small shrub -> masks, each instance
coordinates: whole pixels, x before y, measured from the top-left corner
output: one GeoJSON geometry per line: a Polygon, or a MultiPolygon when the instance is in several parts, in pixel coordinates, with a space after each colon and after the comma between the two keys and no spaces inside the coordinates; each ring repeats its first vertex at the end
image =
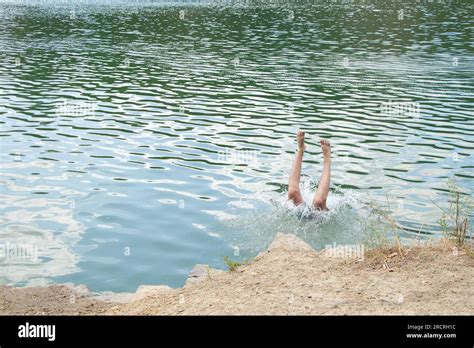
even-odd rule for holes
{"type": "Polygon", "coordinates": [[[446,237],[455,241],[456,245],[460,247],[464,245],[468,233],[469,217],[473,210],[474,205],[472,199],[461,191],[455,180],[451,179],[448,182],[449,193],[448,194],[448,208],[444,209],[437,205],[442,212],[442,216],[438,221],[446,237]]]}
{"type": "Polygon", "coordinates": [[[227,255],[226,257],[225,255],[224,260],[230,272],[234,272],[238,267],[242,265],[243,264],[238,262],[232,261],[227,255]]]}

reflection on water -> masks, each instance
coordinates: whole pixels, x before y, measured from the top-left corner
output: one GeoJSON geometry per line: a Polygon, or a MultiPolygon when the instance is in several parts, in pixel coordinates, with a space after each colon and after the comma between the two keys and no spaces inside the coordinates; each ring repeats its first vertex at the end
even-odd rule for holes
{"type": "Polygon", "coordinates": [[[194,263],[206,263],[222,268],[224,255],[233,255],[237,247],[241,258],[249,257],[266,247],[276,232],[294,232],[318,248],[333,242],[352,243],[360,239],[360,206],[369,201],[392,202],[397,221],[405,228],[404,239],[421,233],[439,236],[438,213],[431,200],[444,204],[447,178],[454,176],[467,192],[473,192],[474,117],[472,107],[474,66],[468,19],[473,4],[461,1],[442,4],[402,2],[392,5],[379,1],[348,5],[335,1],[298,4],[238,3],[187,4],[152,1],[129,4],[123,0],[102,2],[0,1],[0,6],[0,196],[1,241],[38,245],[38,261],[0,261],[2,283],[30,283],[52,281],[84,283],[97,290],[133,290],[142,283],[181,285],[194,263]],[[320,137],[331,140],[334,152],[332,186],[338,193],[331,196],[334,211],[326,221],[303,222],[281,208],[294,149],[294,132],[299,128],[307,131],[308,147],[303,168],[306,195],[311,195],[321,170],[320,137]]]}
{"type": "MultiPolygon", "coordinates": [[[[24,186],[16,195],[1,195],[1,208],[3,213],[1,217],[2,231],[0,265],[2,272],[0,278],[0,284],[7,284],[11,283],[22,284],[26,283],[38,285],[45,284],[48,277],[70,274],[77,271],[78,256],[72,249],[80,239],[84,229],[83,224],[73,219],[73,212],[70,208],[70,202],[58,199],[31,198],[24,186]]],[[[14,185],[10,185],[6,182],[10,190],[15,190],[14,185]]]]}

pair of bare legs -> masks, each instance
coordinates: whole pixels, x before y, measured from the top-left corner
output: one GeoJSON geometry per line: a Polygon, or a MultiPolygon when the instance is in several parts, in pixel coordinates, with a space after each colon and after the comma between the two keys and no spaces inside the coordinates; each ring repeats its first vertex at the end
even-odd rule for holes
{"type": "MultiPolygon", "coordinates": [[[[329,142],[325,140],[321,140],[320,142],[323,155],[323,168],[320,181],[316,192],[312,202],[312,207],[317,210],[328,210],[326,203],[329,192],[331,165],[331,151],[329,142]]],[[[304,202],[300,189],[300,181],[302,161],[305,149],[304,136],[304,132],[298,130],[297,137],[298,148],[291,171],[289,179],[288,199],[292,201],[296,205],[302,205],[304,202]]]]}

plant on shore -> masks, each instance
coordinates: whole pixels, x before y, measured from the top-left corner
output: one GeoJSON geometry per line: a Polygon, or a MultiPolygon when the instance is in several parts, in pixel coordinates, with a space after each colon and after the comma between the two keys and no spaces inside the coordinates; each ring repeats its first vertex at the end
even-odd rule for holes
{"type": "Polygon", "coordinates": [[[364,244],[370,249],[380,249],[392,246],[392,241],[389,237],[394,231],[398,231],[400,227],[392,215],[392,211],[388,202],[388,197],[387,200],[387,207],[384,207],[372,201],[367,204],[368,212],[363,221],[364,231],[364,244]]]}
{"type": "MultiPolygon", "coordinates": [[[[366,205],[366,214],[363,215],[362,223],[364,234],[363,243],[367,249],[367,255],[371,255],[371,259],[380,261],[384,269],[391,270],[395,257],[404,259],[410,250],[403,245],[400,239],[400,233],[406,230],[396,220],[393,215],[394,209],[393,204],[387,195],[386,202],[381,202],[373,199],[368,201],[366,205]]],[[[400,199],[398,203],[400,206],[400,199]]]]}
{"type": "Polygon", "coordinates": [[[239,267],[243,265],[245,265],[249,263],[248,260],[245,260],[241,263],[234,261],[229,258],[229,256],[225,256],[224,259],[225,262],[230,272],[232,272],[236,270],[239,267]]]}
{"type": "Polygon", "coordinates": [[[436,206],[442,211],[442,215],[438,221],[446,237],[454,241],[458,247],[463,246],[469,233],[468,229],[469,223],[469,216],[473,214],[474,204],[473,200],[467,194],[463,193],[457,183],[453,178],[448,181],[449,194],[448,192],[448,208],[444,209],[435,203],[436,206]]]}
{"type": "Polygon", "coordinates": [[[225,256],[224,259],[225,262],[230,272],[231,272],[235,271],[238,267],[242,265],[241,263],[233,261],[227,256],[225,256]]]}
{"type": "MultiPolygon", "coordinates": [[[[391,258],[395,255],[405,257],[411,248],[406,249],[402,244],[399,237],[399,233],[406,230],[396,220],[392,215],[393,211],[388,196],[386,204],[379,203],[374,200],[369,201],[366,206],[368,212],[363,216],[362,223],[364,231],[364,237],[363,242],[366,247],[385,261],[391,258]]],[[[474,201],[470,196],[461,190],[455,180],[452,179],[448,181],[448,208],[443,208],[432,200],[435,205],[440,209],[442,213],[441,217],[438,221],[446,238],[453,241],[457,248],[463,248],[469,256],[474,257],[474,244],[467,245],[467,240],[471,235],[469,230],[470,218],[474,212],[474,201]]]]}

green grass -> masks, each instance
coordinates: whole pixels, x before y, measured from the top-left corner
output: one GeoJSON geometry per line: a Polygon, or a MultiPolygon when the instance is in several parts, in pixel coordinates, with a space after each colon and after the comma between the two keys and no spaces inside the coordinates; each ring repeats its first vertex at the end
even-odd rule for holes
{"type": "Polygon", "coordinates": [[[234,272],[237,268],[243,265],[245,265],[249,263],[248,260],[244,260],[242,263],[234,261],[229,258],[229,256],[225,256],[224,259],[225,262],[230,272],[234,272]]]}

